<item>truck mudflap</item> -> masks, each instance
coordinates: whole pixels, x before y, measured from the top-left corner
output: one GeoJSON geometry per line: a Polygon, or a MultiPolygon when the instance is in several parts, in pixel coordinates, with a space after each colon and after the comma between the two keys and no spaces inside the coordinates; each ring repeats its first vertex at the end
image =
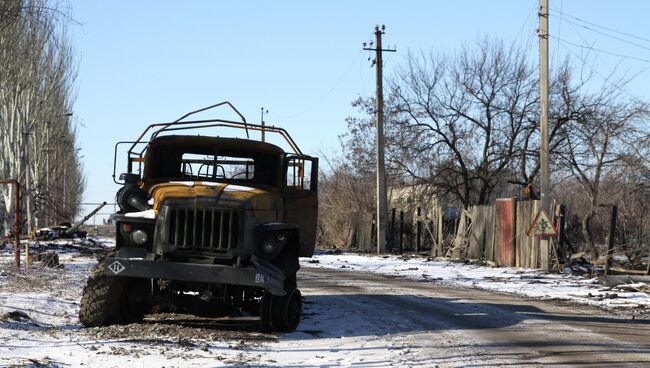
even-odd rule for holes
{"type": "Polygon", "coordinates": [[[149,278],[163,279],[179,281],[214,283],[260,287],[275,295],[281,296],[285,295],[284,284],[285,277],[281,271],[260,265],[253,267],[240,267],[220,265],[153,261],[152,260],[111,257],[105,257],[106,266],[104,274],[114,276],[149,278]]]}

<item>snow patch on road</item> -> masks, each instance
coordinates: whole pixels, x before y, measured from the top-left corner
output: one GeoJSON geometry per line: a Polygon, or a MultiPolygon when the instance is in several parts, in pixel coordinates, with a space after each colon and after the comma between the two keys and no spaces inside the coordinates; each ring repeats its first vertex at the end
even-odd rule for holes
{"type": "Polygon", "coordinates": [[[467,264],[448,260],[403,256],[381,256],[344,253],[342,254],[318,254],[310,259],[301,259],[302,264],[311,267],[322,267],[374,273],[390,276],[402,277],[415,280],[428,281],[451,286],[467,287],[519,295],[538,299],[563,300],[592,305],[607,309],[626,308],[624,309],[640,308],[645,309],[650,308],[650,297],[642,292],[626,291],[620,288],[603,287],[596,278],[590,278],[577,275],[547,273],[543,271],[510,267],[492,267],[467,264]]]}

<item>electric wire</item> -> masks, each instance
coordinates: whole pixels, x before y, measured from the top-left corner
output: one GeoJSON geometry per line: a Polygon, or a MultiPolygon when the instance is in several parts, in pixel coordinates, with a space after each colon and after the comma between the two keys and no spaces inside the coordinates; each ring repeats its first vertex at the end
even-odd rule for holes
{"type": "Polygon", "coordinates": [[[556,36],[549,34],[549,37],[559,40],[561,42],[577,47],[590,50],[601,53],[607,54],[613,56],[619,57],[625,59],[634,60],[646,63],[650,63],[650,59],[647,59],[629,55],[617,53],[598,48],[591,46],[576,43],[566,40],[560,38],[556,36]]]}
{"type": "MultiPolygon", "coordinates": [[[[644,103],[646,102],[642,100],[636,96],[635,96],[624,86],[620,86],[616,88],[618,88],[631,98],[636,102],[639,103],[644,103]]],[[[579,58],[583,58],[578,54],[566,45],[565,46],[564,41],[561,40],[560,45],[565,48],[566,51],[575,56],[579,58]]],[[[609,78],[605,76],[597,70],[593,69],[594,73],[601,77],[606,83],[610,78],[609,78]]]]}
{"type": "Polygon", "coordinates": [[[650,51],[650,47],[644,46],[634,42],[615,36],[606,33],[590,27],[568,20],[564,19],[563,21],[588,30],[610,38],[644,49],[650,51]]]}
{"type": "MultiPolygon", "coordinates": [[[[602,56],[593,46],[588,50],[594,51],[595,58],[608,68],[612,69],[612,73],[616,72],[617,67],[611,67],[607,61],[600,56],[602,56]]],[[[618,87],[632,99],[637,102],[644,103],[638,97],[633,95],[625,85],[618,87]]],[[[587,40],[578,29],[574,23],[569,23],[575,32],[582,40],[586,44],[590,43],[587,40]]],[[[594,68],[594,72],[599,76],[606,82],[610,80],[610,78],[603,75],[594,68]]],[[[565,48],[571,53],[578,57],[582,59],[583,57],[575,53],[567,46],[569,43],[565,44],[560,44],[565,48]]],[[[563,15],[571,16],[566,13],[562,12],[563,15]]],[[[604,49],[604,53],[610,53],[610,52],[604,49]]],[[[576,47],[579,47],[583,48],[583,44],[576,47]]],[[[555,10],[555,12],[559,12],[555,10]]],[[[575,43],[572,44],[575,45],[575,43]]]]}
{"type": "Polygon", "coordinates": [[[528,23],[531,18],[532,15],[536,13],[537,9],[537,6],[533,6],[529,12],[528,13],[519,30],[516,36],[513,41],[513,45],[514,45],[518,42],[519,38],[522,34],[525,27],[528,23]]]}
{"type": "MultiPolygon", "coordinates": [[[[561,11],[559,13],[560,15],[558,25],[558,37],[562,36],[561,35],[561,28],[563,20],[563,15],[561,11]]],[[[560,54],[558,51],[559,47],[559,43],[560,41],[558,39],[555,53],[556,59],[556,64],[560,64],[560,54]]],[[[562,11],[563,7],[563,0],[561,0],[560,3],[560,8],[562,11]]]]}
{"type": "MultiPolygon", "coordinates": [[[[565,48],[570,53],[581,59],[584,58],[576,53],[567,45],[571,45],[575,47],[585,48],[594,52],[595,57],[608,68],[612,69],[612,73],[616,72],[617,67],[611,67],[607,61],[601,57],[601,53],[607,54],[628,59],[642,59],[641,62],[648,63],[644,59],[634,56],[630,56],[599,49],[592,46],[591,47],[587,47],[563,40],[559,36],[555,36],[558,40],[558,44],[565,48]],[[561,40],[565,43],[560,43],[561,40]]],[[[554,8],[548,8],[553,12],[591,25],[597,27],[644,41],[650,42],[650,39],[643,38],[629,33],[623,32],[591,22],[579,18],[560,10],[559,11],[554,8]]],[[[636,102],[645,104],[646,103],[630,92],[626,85],[622,85],[617,87],[636,102]]],[[[583,26],[579,24],[565,20],[570,25],[585,44],[589,43],[576,26],[583,26]]],[[[606,82],[610,80],[610,78],[605,76],[595,69],[592,70],[606,82]]],[[[563,20],[561,16],[560,18],[561,22],[563,20]]]]}
{"type": "Polygon", "coordinates": [[[556,12],[565,16],[573,19],[580,22],[596,27],[612,32],[640,40],[647,42],[650,42],[650,39],[639,36],[629,33],[617,30],[591,22],[582,19],[569,14],[560,10],[555,10],[557,9],[550,8],[551,11],[556,12]]]}
{"type": "Polygon", "coordinates": [[[289,115],[282,115],[273,113],[269,113],[269,115],[273,115],[277,117],[286,119],[289,118],[293,118],[301,116],[317,107],[319,105],[336,89],[350,70],[356,63],[363,51],[361,49],[354,59],[336,81],[332,87],[318,100],[307,108],[295,114],[289,115]]]}

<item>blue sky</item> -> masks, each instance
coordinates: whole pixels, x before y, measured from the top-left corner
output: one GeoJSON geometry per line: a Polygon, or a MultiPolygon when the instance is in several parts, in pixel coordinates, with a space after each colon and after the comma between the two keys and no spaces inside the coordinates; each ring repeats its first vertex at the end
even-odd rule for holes
{"type": "MultiPolygon", "coordinates": [[[[356,114],[349,102],[360,96],[371,96],[374,92],[374,73],[361,44],[371,39],[375,24],[386,24],[384,43],[397,47],[398,52],[385,55],[385,73],[388,77],[409,51],[451,51],[485,36],[527,44],[532,56],[537,54],[537,0],[449,1],[104,1],[73,0],[71,4],[73,17],[82,25],[72,26],[71,37],[78,56],[77,100],[74,106],[74,120],[79,126],[79,142],[88,179],[85,201],[112,201],[118,186],[111,181],[114,142],[135,139],[148,124],[173,120],[188,111],[226,100],[230,101],[252,122],[259,122],[261,105],[268,109],[267,123],[286,128],[306,153],[316,155],[320,152],[333,153],[339,149],[338,136],[346,131],[345,117],[356,114]]],[[[628,57],[650,60],[650,41],[611,33],[641,46],[603,36],[582,26],[576,18],[650,40],[647,17],[650,12],[650,1],[551,0],[550,28],[551,65],[569,52],[575,57],[588,53],[587,47],[628,56],[627,58],[591,51],[588,62],[596,64],[598,76],[607,76],[616,68],[616,75],[636,75],[629,92],[647,99],[650,82],[649,63],[628,57]]]]}

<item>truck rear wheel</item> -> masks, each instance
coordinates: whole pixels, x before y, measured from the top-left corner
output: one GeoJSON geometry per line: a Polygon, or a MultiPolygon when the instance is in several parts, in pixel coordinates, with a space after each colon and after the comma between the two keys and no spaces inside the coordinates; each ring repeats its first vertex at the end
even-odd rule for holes
{"type": "Polygon", "coordinates": [[[260,317],[263,330],[279,332],[293,332],[299,324],[301,318],[302,306],[302,297],[299,289],[289,289],[284,296],[273,295],[266,291],[263,297],[260,308],[260,317]]]}
{"type": "Polygon", "coordinates": [[[85,286],[80,304],[79,318],[82,324],[87,327],[106,326],[113,324],[133,323],[142,321],[148,309],[148,295],[149,289],[148,280],[109,276],[104,274],[105,262],[100,262],[93,271],[85,286]]]}

